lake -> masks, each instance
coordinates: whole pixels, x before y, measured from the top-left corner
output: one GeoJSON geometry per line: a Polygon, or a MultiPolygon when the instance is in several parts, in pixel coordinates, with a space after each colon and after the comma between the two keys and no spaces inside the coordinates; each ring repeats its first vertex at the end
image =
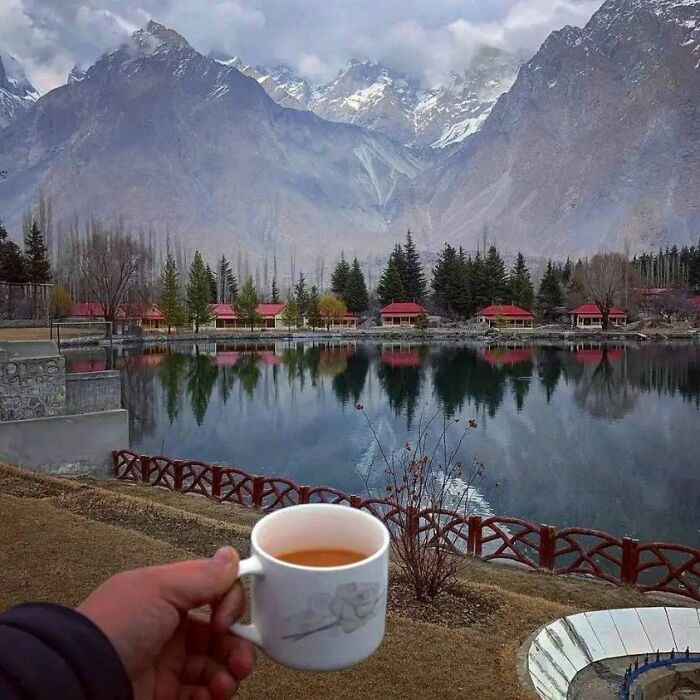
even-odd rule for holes
{"type": "Polygon", "coordinates": [[[91,371],[112,367],[122,369],[124,406],[130,410],[131,448],[139,452],[232,465],[251,472],[285,476],[301,484],[331,486],[360,495],[383,486],[378,449],[366,420],[354,406],[362,402],[386,453],[415,440],[420,420],[437,414],[464,421],[454,424],[454,440],[467,419],[477,420],[459,451],[465,465],[477,458],[487,466],[476,499],[480,512],[512,515],[557,526],[577,525],[644,539],[700,544],[700,345],[691,343],[631,345],[562,345],[544,344],[492,347],[452,343],[281,342],[261,343],[206,343],[126,348],[65,351],[67,371],[91,371]]]}

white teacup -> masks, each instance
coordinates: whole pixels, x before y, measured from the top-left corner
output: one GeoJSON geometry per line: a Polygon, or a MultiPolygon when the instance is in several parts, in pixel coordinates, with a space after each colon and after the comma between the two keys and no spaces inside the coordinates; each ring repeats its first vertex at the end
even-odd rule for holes
{"type": "Polygon", "coordinates": [[[387,596],[389,534],[385,525],[378,519],[365,512],[345,506],[325,504],[308,504],[286,508],[269,514],[256,524],[251,534],[251,556],[240,563],[239,577],[251,575],[251,625],[234,624],[231,628],[232,633],[253,642],[274,660],[286,666],[303,670],[327,671],[346,668],[367,658],[377,649],[384,635],[387,596]],[[367,554],[366,558],[349,565],[330,567],[314,567],[291,564],[274,557],[294,550],[341,549],[367,554]]]}

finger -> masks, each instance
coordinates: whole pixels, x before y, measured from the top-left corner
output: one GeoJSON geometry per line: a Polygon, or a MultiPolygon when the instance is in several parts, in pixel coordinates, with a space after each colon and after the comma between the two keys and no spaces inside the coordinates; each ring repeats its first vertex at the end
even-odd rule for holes
{"type": "Polygon", "coordinates": [[[220,600],[233,585],[237,577],[239,560],[238,554],[232,547],[223,547],[210,559],[186,561],[152,568],[151,573],[155,580],[160,595],[180,610],[188,610],[220,600]]]}
{"type": "Polygon", "coordinates": [[[212,677],[209,683],[209,690],[212,700],[228,700],[236,692],[238,685],[236,679],[224,670],[218,670],[212,677]]]}
{"type": "Polygon", "coordinates": [[[234,585],[213,608],[212,612],[211,621],[212,626],[215,631],[223,633],[228,631],[229,627],[241,617],[245,608],[245,599],[243,589],[239,580],[234,585]]]}
{"type": "Polygon", "coordinates": [[[253,669],[256,659],[256,651],[254,645],[248,641],[236,637],[232,637],[233,641],[229,648],[225,664],[228,670],[236,680],[240,682],[249,676],[253,669]]]}
{"type": "Polygon", "coordinates": [[[212,628],[208,619],[195,613],[190,613],[187,618],[185,631],[186,649],[188,654],[205,654],[209,651],[212,640],[212,628]]]}

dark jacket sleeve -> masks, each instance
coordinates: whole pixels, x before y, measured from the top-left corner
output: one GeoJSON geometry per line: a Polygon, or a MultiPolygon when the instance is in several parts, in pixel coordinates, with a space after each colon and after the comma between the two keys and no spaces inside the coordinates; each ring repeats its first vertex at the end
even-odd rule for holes
{"type": "Polygon", "coordinates": [[[5,700],[132,700],[133,695],[130,681],[122,664],[110,642],[100,629],[83,615],[69,608],[56,605],[39,603],[22,605],[0,614],[0,699],[5,700]]]}

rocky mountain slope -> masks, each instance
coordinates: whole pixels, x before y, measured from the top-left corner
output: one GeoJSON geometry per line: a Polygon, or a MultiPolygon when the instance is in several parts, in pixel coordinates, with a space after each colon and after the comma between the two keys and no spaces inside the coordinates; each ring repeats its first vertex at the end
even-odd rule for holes
{"type": "Polygon", "coordinates": [[[27,78],[21,66],[15,58],[0,49],[0,128],[4,127],[17,116],[28,109],[31,104],[40,96],[37,91],[27,78]]]}
{"type": "Polygon", "coordinates": [[[404,190],[395,194],[390,207],[398,220],[425,231],[435,242],[447,239],[473,246],[487,226],[490,238],[509,250],[524,249],[532,254],[563,255],[590,252],[603,248],[645,250],[669,243],[697,242],[700,229],[700,6],[699,0],[607,0],[583,29],[567,27],[553,33],[521,71],[512,89],[501,97],[481,129],[457,151],[404,190]]]}
{"type": "Polygon", "coordinates": [[[8,225],[17,229],[24,209],[33,202],[39,187],[54,201],[54,222],[94,215],[110,218],[121,217],[133,227],[152,227],[160,237],[178,236],[212,256],[241,249],[256,255],[285,257],[291,249],[308,258],[328,248],[334,255],[342,248],[384,250],[388,225],[382,210],[399,182],[415,178],[424,164],[418,156],[383,136],[348,125],[326,122],[312,113],[285,109],[276,104],[256,81],[195,51],[179,34],[153,22],[122,46],[104,56],[80,78],[45,95],[25,114],[0,131],[0,163],[12,163],[7,179],[0,187],[0,210],[8,225]]]}
{"type": "Polygon", "coordinates": [[[459,74],[454,73],[445,84],[428,90],[421,88],[418,82],[375,62],[354,60],[329,83],[315,86],[296,76],[290,68],[284,66],[268,69],[248,65],[236,58],[220,61],[225,65],[232,65],[258,81],[275,101],[284,106],[312,111],[327,120],[355,124],[387,135],[399,142],[411,146],[440,148],[459,142],[480,128],[499,96],[511,86],[523,61],[520,57],[492,47],[483,47],[468,68],[459,74]]]}

